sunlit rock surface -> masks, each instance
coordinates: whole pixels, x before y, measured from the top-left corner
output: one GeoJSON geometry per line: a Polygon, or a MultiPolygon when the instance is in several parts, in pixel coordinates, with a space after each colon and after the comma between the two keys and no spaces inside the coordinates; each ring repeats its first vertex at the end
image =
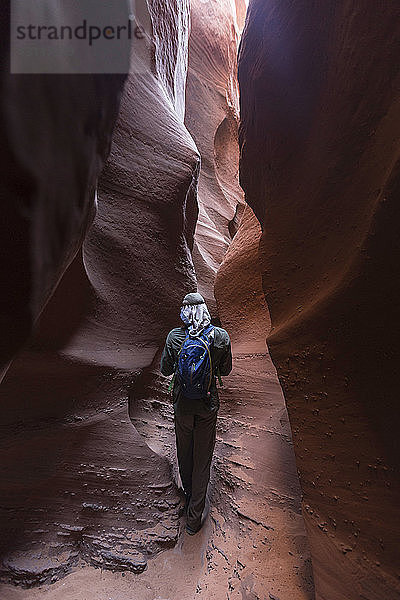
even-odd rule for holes
{"type": "Polygon", "coordinates": [[[259,253],[265,294],[273,323],[268,343],[286,397],[304,498],[303,505],[311,547],[317,598],[333,600],[400,598],[398,552],[399,463],[397,390],[399,282],[395,274],[399,260],[398,214],[399,176],[399,15],[396,3],[375,4],[350,1],[316,3],[251,0],[239,60],[239,79],[241,94],[241,179],[247,198],[264,227],[259,253]]]}
{"type": "MultiPolygon", "coordinates": [[[[232,419],[228,430],[233,432],[236,419],[247,421],[247,435],[235,434],[236,459],[248,470],[253,469],[253,483],[240,498],[247,506],[251,505],[253,520],[262,522],[269,521],[273,531],[269,537],[269,555],[259,565],[257,553],[253,558],[254,590],[270,590],[271,597],[313,600],[314,594],[310,554],[304,522],[301,512],[301,492],[298,478],[289,422],[281,387],[266,345],[266,337],[270,329],[270,318],[263,291],[258,252],[258,246],[261,234],[261,227],[251,208],[246,206],[236,234],[225,256],[217,275],[215,291],[219,315],[231,338],[234,358],[233,365],[233,374],[228,382],[232,387],[227,399],[230,403],[225,408],[232,419]]],[[[220,505],[232,507],[237,498],[222,494],[220,505]]],[[[223,464],[217,463],[219,476],[224,480],[223,464]]]]}
{"type": "Polygon", "coordinates": [[[196,0],[191,3],[191,31],[189,45],[189,63],[187,85],[185,124],[193,137],[201,155],[202,163],[198,189],[199,214],[196,229],[193,257],[199,282],[199,290],[213,310],[215,306],[213,290],[216,274],[235,231],[236,221],[233,223],[238,203],[243,203],[242,192],[238,183],[238,146],[237,137],[238,113],[237,64],[236,60],[239,31],[234,3],[228,0],[196,0]]]}
{"type": "Polygon", "coordinates": [[[224,258],[216,279],[215,290],[220,318],[230,333],[231,340],[235,351],[247,353],[267,353],[266,338],[270,330],[270,318],[262,286],[258,249],[261,233],[261,227],[251,208],[246,205],[236,234],[224,258]]]}

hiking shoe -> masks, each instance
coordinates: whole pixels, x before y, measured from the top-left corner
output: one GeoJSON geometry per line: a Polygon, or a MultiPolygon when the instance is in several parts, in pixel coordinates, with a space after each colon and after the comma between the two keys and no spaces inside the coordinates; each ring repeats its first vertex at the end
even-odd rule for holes
{"type": "Polygon", "coordinates": [[[186,524],[185,528],[186,532],[190,535],[194,535],[202,528],[202,524],[201,524],[196,528],[194,529],[187,524],[186,524]]]}

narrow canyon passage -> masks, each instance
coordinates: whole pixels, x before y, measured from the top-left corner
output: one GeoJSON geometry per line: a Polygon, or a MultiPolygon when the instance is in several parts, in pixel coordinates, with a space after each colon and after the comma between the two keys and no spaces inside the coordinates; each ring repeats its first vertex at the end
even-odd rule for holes
{"type": "MultiPolygon", "coordinates": [[[[9,72],[9,14],[0,19],[0,133],[1,137],[0,192],[4,206],[1,219],[0,468],[0,600],[354,600],[400,600],[399,541],[400,465],[398,393],[400,278],[399,204],[400,186],[400,12],[396,1],[336,0],[143,0],[144,45],[138,54],[130,42],[119,51],[131,72],[66,73],[62,54],[55,73],[16,74],[9,72]],[[193,537],[187,536],[175,450],[173,411],[166,378],[159,374],[159,360],[168,330],[178,325],[182,297],[196,289],[204,295],[213,317],[231,334],[234,369],[224,381],[209,495],[210,512],[203,528],[193,537]]],[[[71,2],[48,0],[48,19],[69,19],[71,2]]],[[[120,18],[131,19],[126,0],[115,0],[120,18]]],[[[80,45],[79,59],[96,56],[96,49],[80,45]]],[[[104,3],[113,18],[114,3],[104,3]]]]}
{"type": "MultiPolygon", "coordinates": [[[[176,74],[172,81],[157,61],[158,75],[131,76],[126,83],[110,155],[99,181],[97,215],[81,249],[65,274],[39,322],[33,342],[13,364],[2,386],[3,432],[2,579],[7,582],[0,590],[7,598],[92,599],[106,592],[120,600],[165,598],[260,599],[290,595],[295,600],[313,598],[311,563],[300,507],[300,493],[288,420],[282,393],[264,341],[270,324],[256,259],[260,228],[250,209],[246,210],[238,180],[238,99],[236,59],[239,30],[236,18],[244,19],[229,2],[209,2],[206,15],[202,3],[192,3],[187,84],[177,76],[186,62],[183,54],[168,56],[176,74]],[[184,532],[176,465],[171,401],[158,370],[159,351],[168,326],[178,325],[176,310],[185,291],[198,287],[204,294],[214,316],[218,315],[233,339],[234,368],[223,389],[210,491],[210,515],[202,531],[192,541],[184,532]],[[247,274],[232,288],[232,271],[247,274]],[[186,98],[185,127],[182,122],[182,101],[186,98]],[[29,592],[8,583],[33,586],[29,592]],[[17,494],[24,502],[15,505],[17,494]]],[[[174,13],[173,7],[165,22],[179,24],[176,43],[184,45],[189,12],[174,13]]],[[[166,23],[153,14],[154,33],[166,23]]]]}
{"type": "MultiPolygon", "coordinates": [[[[40,599],[53,600],[88,600],[102,598],[117,600],[191,599],[196,598],[215,600],[259,600],[289,597],[294,600],[310,600],[314,597],[310,556],[300,506],[300,493],[287,414],[281,389],[271,360],[266,350],[262,328],[248,337],[245,332],[257,313],[258,322],[268,323],[269,318],[260,293],[260,279],[255,279],[253,274],[238,291],[254,297],[237,321],[232,311],[233,323],[229,327],[233,342],[233,370],[220,393],[221,407],[218,419],[217,440],[209,491],[210,514],[201,532],[192,538],[184,533],[184,516],[180,517],[176,539],[167,544],[173,547],[148,560],[146,570],[139,574],[102,571],[85,566],[50,586],[25,590],[0,585],[0,592],[8,600],[40,599]],[[250,280],[254,287],[246,290],[250,280]]],[[[175,453],[172,408],[165,381],[156,370],[146,370],[132,389],[129,405],[130,418],[135,428],[151,450],[170,464],[173,486],[178,484],[175,453]]],[[[158,499],[168,509],[165,495],[165,486],[153,486],[158,499]]],[[[255,242],[260,233],[254,217],[249,222],[254,234],[243,238],[255,242]]],[[[126,416],[126,404],[116,415],[117,423],[126,416]]],[[[254,264],[248,263],[248,273],[254,269],[254,264]]],[[[222,271],[219,287],[223,286],[224,276],[222,271]]],[[[144,530],[144,535],[152,534],[144,530]]]]}

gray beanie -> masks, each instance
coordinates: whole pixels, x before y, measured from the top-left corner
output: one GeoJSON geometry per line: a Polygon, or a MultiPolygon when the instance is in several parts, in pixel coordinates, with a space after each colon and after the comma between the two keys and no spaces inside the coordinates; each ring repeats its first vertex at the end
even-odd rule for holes
{"type": "Polygon", "coordinates": [[[190,293],[185,296],[182,302],[182,306],[191,305],[195,305],[204,303],[205,301],[201,294],[197,293],[190,293]]]}

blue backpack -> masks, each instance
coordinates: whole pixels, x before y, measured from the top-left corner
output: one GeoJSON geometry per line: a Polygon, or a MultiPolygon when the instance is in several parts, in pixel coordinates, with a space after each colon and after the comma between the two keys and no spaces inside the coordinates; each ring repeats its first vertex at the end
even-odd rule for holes
{"type": "Polygon", "coordinates": [[[206,398],[212,382],[212,365],[210,349],[213,337],[214,326],[210,325],[198,336],[191,336],[188,334],[183,343],[179,352],[177,370],[176,372],[181,386],[183,396],[189,399],[202,399],[206,398]]]}

